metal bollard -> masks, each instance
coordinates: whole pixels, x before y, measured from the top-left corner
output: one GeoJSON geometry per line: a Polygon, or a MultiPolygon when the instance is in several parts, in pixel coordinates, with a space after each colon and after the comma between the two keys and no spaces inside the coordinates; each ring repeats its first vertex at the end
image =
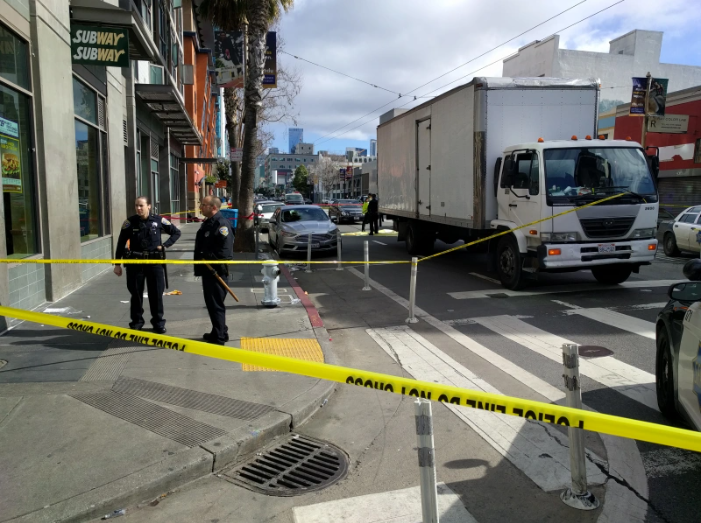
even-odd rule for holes
{"type": "Polygon", "coordinates": [[[259,260],[259,240],[260,228],[259,226],[255,226],[255,260],[259,260]]]}
{"type": "Polygon", "coordinates": [[[410,290],[409,305],[409,318],[405,321],[408,323],[418,323],[418,320],[415,316],[415,303],[417,271],[418,257],[412,257],[411,268],[410,290]]]}
{"type": "Polygon", "coordinates": [[[364,260],[365,264],[364,275],[364,287],[361,289],[364,291],[370,291],[371,289],[370,285],[369,266],[369,244],[367,240],[364,243],[364,260]]]}
{"type": "Polygon", "coordinates": [[[308,238],[307,259],[307,266],[305,272],[306,273],[310,273],[312,272],[311,267],[312,245],[312,233],[308,233],[308,238]]]}
{"type": "MultiPolygon", "coordinates": [[[[600,502],[587,488],[585,445],[582,429],[570,426],[568,429],[572,486],[561,493],[561,500],[570,507],[582,510],[593,510],[599,507],[600,502]]],[[[582,409],[581,390],[580,385],[578,344],[562,344],[564,371],[563,375],[566,391],[566,402],[568,407],[582,409]]]]}
{"type": "Polygon", "coordinates": [[[279,280],[279,276],[280,272],[277,261],[273,260],[267,260],[262,263],[261,274],[263,275],[264,297],[262,303],[265,307],[272,308],[277,307],[280,300],[277,294],[277,284],[279,280]]]}
{"type": "Polygon", "coordinates": [[[438,523],[439,519],[437,503],[437,497],[434,442],[431,405],[429,400],[417,398],[415,402],[415,418],[416,426],[418,458],[420,470],[421,503],[422,507],[422,523],[438,523]]]}
{"type": "Polygon", "coordinates": [[[342,246],[341,235],[340,230],[337,229],[337,253],[338,265],[336,269],[337,271],[341,271],[343,270],[342,263],[342,246]]]}

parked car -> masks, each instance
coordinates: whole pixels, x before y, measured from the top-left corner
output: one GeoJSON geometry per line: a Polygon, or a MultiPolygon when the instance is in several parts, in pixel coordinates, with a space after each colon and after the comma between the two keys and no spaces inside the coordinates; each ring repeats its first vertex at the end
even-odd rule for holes
{"type": "Polygon", "coordinates": [[[307,205],[312,205],[314,203],[311,199],[307,198],[304,198],[304,203],[307,205]]]}
{"type": "Polygon", "coordinates": [[[662,223],[671,222],[676,218],[676,215],[661,207],[658,212],[658,217],[657,219],[658,229],[662,223]]]}
{"type": "Polygon", "coordinates": [[[260,205],[262,209],[259,223],[261,231],[268,231],[269,224],[269,220],[277,209],[285,205],[281,202],[269,201],[262,201],[255,204],[260,205]]]}
{"type": "Polygon", "coordinates": [[[701,246],[698,241],[701,237],[698,233],[701,233],[701,206],[694,206],[686,209],[672,220],[664,220],[659,223],[658,227],[657,238],[662,242],[665,255],[673,257],[681,255],[681,250],[699,254],[701,246]]]}
{"type": "Polygon", "coordinates": [[[677,420],[680,416],[697,430],[701,430],[701,260],[689,260],[684,267],[684,273],[691,281],[678,283],[669,287],[668,294],[670,301],[658,315],[656,333],[656,385],[657,401],[661,412],[671,420],[677,420]]]}
{"type": "Polygon", "coordinates": [[[284,195],[284,201],[286,205],[299,205],[297,204],[304,205],[304,200],[303,196],[299,193],[289,193],[284,195]]]}
{"type": "Polygon", "coordinates": [[[353,223],[357,221],[362,221],[362,204],[355,200],[349,199],[335,200],[334,203],[329,209],[329,216],[331,220],[339,223],[348,222],[353,223]]]}
{"type": "Polygon", "coordinates": [[[314,205],[297,205],[293,206],[284,206],[277,209],[269,220],[268,231],[268,242],[280,255],[282,251],[307,252],[309,235],[311,233],[311,248],[313,252],[326,251],[332,251],[337,248],[338,232],[337,226],[333,223],[322,209],[314,205]]]}

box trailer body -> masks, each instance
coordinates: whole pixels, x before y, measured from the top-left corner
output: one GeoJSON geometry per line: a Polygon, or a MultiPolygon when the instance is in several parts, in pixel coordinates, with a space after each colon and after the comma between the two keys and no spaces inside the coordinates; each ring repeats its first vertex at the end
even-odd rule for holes
{"type": "MultiPolygon", "coordinates": [[[[400,240],[407,239],[410,252],[422,247],[431,247],[436,237],[450,244],[460,239],[468,240],[493,234],[495,229],[516,229],[528,220],[544,218],[577,206],[574,199],[557,197],[563,191],[578,190],[591,200],[597,193],[597,188],[558,187],[546,189],[544,153],[556,148],[564,158],[572,148],[604,169],[607,185],[598,193],[611,192],[613,180],[630,179],[629,173],[623,173],[621,166],[630,162],[640,168],[642,149],[634,142],[584,141],[596,135],[599,86],[596,80],[541,78],[476,78],[471,82],[382,123],[378,128],[378,191],[380,212],[394,220],[400,240]],[[522,194],[498,181],[503,173],[501,160],[507,152],[510,159],[517,160],[523,151],[535,160],[536,194],[522,194]],[[601,150],[612,148],[625,156],[623,163],[601,150]]],[[[629,264],[632,271],[655,258],[648,244],[635,247],[645,249],[643,257],[615,258],[598,257],[583,264],[576,256],[567,262],[538,258],[537,250],[544,243],[539,236],[557,232],[550,221],[537,228],[538,238],[528,238],[524,231],[514,230],[513,237],[522,255],[523,268],[528,272],[543,270],[577,270],[595,265],[629,264]]],[[[617,206],[602,204],[575,213],[586,223],[601,216],[633,216],[641,210],[642,199],[617,206]]],[[[657,193],[653,190],[643,221],[656,226],[657,193]]],[[[579,156],[573,155],[577,164],[567,163],[568,176],[579,175],[579,156]]],[[[588,237],[578,223],[578,239],[597,241],[610,237],[588,237]]],[[[558,218],[558,225],[569,221],[558,218]]]]}

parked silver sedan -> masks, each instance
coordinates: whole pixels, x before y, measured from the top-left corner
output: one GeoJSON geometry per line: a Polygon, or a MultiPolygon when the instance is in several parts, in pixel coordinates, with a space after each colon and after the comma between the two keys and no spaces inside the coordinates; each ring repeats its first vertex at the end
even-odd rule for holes
{"type": "Polygon", "coordinates": [[[269,220],[268,229],[268,242],[280,255],[282,251],[301,252],[307,252],[309,235],[311,232],[311,247],[313,252],[333,251],[337,248],[338,228],[320,207],[313,205],[297,205],[293,206],[285,206],[277,209],[269,220]]]}
{"type": "Polygon", "coordinates": [[[260,225],[261,231],[267,231],[269,227],[269,221],[276,209],[277,209],[285,205],[281,202],[269,201],[264,201],[260,202],[256,202],[256,206],[260,205],[261,209],[260,216],[260,225]]]}

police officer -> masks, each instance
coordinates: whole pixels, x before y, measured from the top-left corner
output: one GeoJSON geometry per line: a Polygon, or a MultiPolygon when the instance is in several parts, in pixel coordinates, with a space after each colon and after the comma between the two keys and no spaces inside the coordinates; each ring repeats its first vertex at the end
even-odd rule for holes
{"type": "MultiPolygon", "coordinates": [[[[229,220],[220,213],[221,202],[217,197],[207,196],[202,201],[200,208],[201,212],[206,218],[196,235],[194,260],[233,260],[233,248],[234,234],[229,220]]],[[[228,329],[226,325],[224,301],[227,294],[227,290],[211,271],[213,270],[225,280],[228,275],[228,264],[209,264],[211,269],[202,263],[194,266],[195,276],[201,276],[205,302],[212,324],[211,332],[203,335],[203,339],[211,343],[222,345],[229,340],[228,329]]]]}
{"type": "MultiPolygon", "coordinates": [[[[181,231],[164,217],[151,214],[151,203],[148,197],[140,196],[135,201],[136,214],[130,217],[124,222],[118,239],[115,259],[164,259],[164,249],[173,245],[181,237],[181,231]],[[162,230],[170,236],[164,244],[161,239],[162,230]],[[129,241],[128,250],[125,244],[129,241]]],[[[153,330],[160,335],[166,333],[162,298],[165,286],[165,266],[153,264],[127,264],[127,287],[131,294],[130,309],[131,321],[129,325],[131,329],[142,330],[144,323],[143,312],[143,302],[144,280],[146,280],[153,330]]],[[[122,268],[120,264],[114,266],[114,273],[118,276],[122,276],[122,268]]]]}

